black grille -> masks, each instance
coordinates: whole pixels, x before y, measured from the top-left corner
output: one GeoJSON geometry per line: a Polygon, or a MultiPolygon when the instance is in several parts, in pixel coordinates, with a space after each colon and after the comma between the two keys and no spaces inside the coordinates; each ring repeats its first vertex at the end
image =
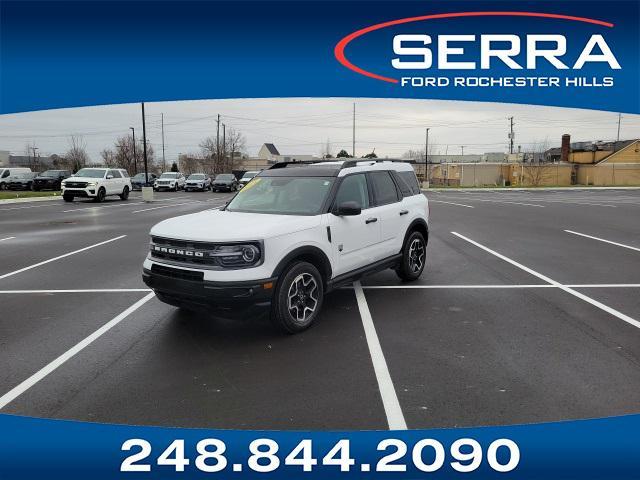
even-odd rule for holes
{"type": "Polygon", "coordinates": [[[240,253],[217,254],[222,248],[230,246],[227,244],[170,239],[155,236],[151,238],[150,253],[152,258],[168,263],[182,265],[189,267],[200,267],[209,269],[242,268],[250,268],[261,264],[262,250],[259,242],[242,242],[243,245],[253,245],[257,250],[256,261],[252,263],[246,263],[240,253]]]}
{"type": "Polygon", "coordinates": [[[155,264],[153,264],[151,268],[151,272],[166,276],[182,279],[194,281],[202,281],[204,276],[204,272],[200,272],[178,269],[169,267],[155,264]]]}
{"type": "Polygon", "coordinates": [[[66,188],[86,188],[87,184],[87,182],[71,182],[67,181],[65,184],[66,188]]]}

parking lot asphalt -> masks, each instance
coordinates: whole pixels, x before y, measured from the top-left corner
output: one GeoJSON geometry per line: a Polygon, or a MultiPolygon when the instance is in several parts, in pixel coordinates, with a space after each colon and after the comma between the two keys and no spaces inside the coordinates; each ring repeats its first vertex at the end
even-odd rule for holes
{"type": "Polygon", "coordinates": [[[432,204],[427,270],[416,283],[402,284],[390,270],[328,295],[318,324],[300,335],[284,336],[272,329],[266,319],[223,320],[177,310],[156,300],[141,281],[141,264],[147,252],[149,227],[165,218],[219,207],[229,199],[228,194],[170,192],[158,194],[152,204],[143,203],[137,192],[126,202],[112,199],[102,204],[54,201],[0,206],[0,413],[118,423],[221,428],[303,429],[359,429],[422,428],[525,423],[640,413],[640,190],[486,191],[442,190],[426,193],[432,204]]]}

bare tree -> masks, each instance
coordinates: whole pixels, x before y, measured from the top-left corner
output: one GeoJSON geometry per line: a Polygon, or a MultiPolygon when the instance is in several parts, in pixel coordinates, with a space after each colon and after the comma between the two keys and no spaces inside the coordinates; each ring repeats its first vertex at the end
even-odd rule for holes
{"type": "MultiPolygon", "coordinates": [[[[130,175],[144,171],[144,145],[142,141],[136,141],[135,150],[135,158],[134,156],[133,139],[132,135],[125,135],[117,139],[114,146],[115,148],[114,156],[115,164],[118,168],[126,169],[130,175]]],[[[153,147],[147,143],[147,151],[148,169],[155,172],[158,168],[155,162],[155,153],[153,147]]],[[[102,157],[104,161],[106,159],[102,157]]]]}
{"type": "Polygon", "coordinates": [[[86,143],[81,136],[72,135],[69,139],[69,148],[65,155],[66,162],[73,172],[75,172],[84,167],[85,167],[89,159],[86,149],[86,143]]]}
{"type": "Polygon", "coordinates": [[[325,145],[322,146],[320,151],[321,157],[321,158],[325,159],[328,159],[333,158],[332,150],[332,146],[330,142],[329,138],[327,138],[325,145]]]}
{"type": "Polygon", "coordinates": [[[233,168],[234,154],[238,153],[242,154],[245,149],[245,138],[243,134],[232,127],[228,127],[226,130],[226,147],[225,151],[228,152],[228,158],[225,158],[224,165],[224,172],[226,173],[231,172],[233,168]]]}
{"type": "Polygon", "coordinates": [[[520,182],[524,185],[528,185],[536,187],[550,182],[553,183],[552,178],[553,168],[550,164],[545,162],[544,153],[548,150],[549,146],[548,137],[543,141],[536,141],[532,143],[530,151],[525,154],[525,161],[523,165],[522,172],[523,177],[520,182]]]}
{"type": "Polygon", "coordinates": [[[107,167],[118,167],[117,161],[116,159],[116,155],[112,149],[106,148],[100,152],[100,156],[103,160],[103,164],[107,167]]]}

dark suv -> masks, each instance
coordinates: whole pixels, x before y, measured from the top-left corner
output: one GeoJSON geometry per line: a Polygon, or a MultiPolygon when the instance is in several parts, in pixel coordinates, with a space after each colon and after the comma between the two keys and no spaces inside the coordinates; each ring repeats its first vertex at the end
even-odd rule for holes
{"type": "Polygon", "coordinates": [[[238,181],[234,174],[218,174],[212,184],[211,183],[212,191],[216,192],[221,191],[226,191],[230,192],[238,190],[238,181]]]}
{"type": "Polygon", "coordinates": [[[61,190],[61,181],[71,176],[71,172],[68,170],[47,170],[35,177],[33,181],[33,191],[48,190],[61,190]]]}

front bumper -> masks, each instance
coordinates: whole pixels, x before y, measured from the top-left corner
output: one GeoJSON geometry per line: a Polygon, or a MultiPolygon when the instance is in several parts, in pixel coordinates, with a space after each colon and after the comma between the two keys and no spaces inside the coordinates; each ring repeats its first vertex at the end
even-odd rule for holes
{"type": "Polygon", "coordinates": [[[213,184],[213,189],[216,190],[223,190],[232,191],[232,185],[228,184],[213,184]]]}
{"type": "Polygon", "coordinates": [[[62,188],[62,195],[77,197],[81,197],[90,198],[96,197],[97,187],[88,187],[83,189],[79,188],[62,188]]]}
{"type": "Polygon", "coordinates": [[[222,317],[234,318],[265,314],[269,311],[277,280],[277,277],[259,280],[226,282],[208,281],[198,278],[201,272],[176,268],[153,262],[151,269],[143,268],[142,276],[144,283],[154,291],[160,300],[174,306],[208,310],[222,317]]]}
{"type": "Polygon", "coordinates": [[[159,191],[160,190],[173,190],[176,188],[176,184],[174,183],[172,184],[154,184],[154,188],[159,191]]]}
{"type": "Polygon", "coordinates": [[[12,190],[25,190],[29,188],[29,184],[25,183],[21,183],[13,182],[7,184],[7,189],[12,190]]]}
{"type": "Polygon", "coordinates": [[[185,183],[185,190],[204,190],[207,188],[206,185],[202,184],[191,184],[187,183],[186,185],[185,183]]]}

